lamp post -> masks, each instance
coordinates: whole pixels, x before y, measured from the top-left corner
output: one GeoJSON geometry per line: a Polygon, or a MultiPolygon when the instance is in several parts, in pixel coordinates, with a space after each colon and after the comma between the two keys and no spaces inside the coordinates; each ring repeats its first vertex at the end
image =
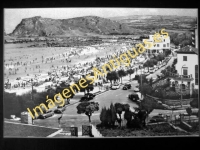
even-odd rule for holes
{"type": "Polygon", "coordinates": [[[182,69],[184,65],[185,67],[185,63],[181,68],[181,109],[182,107],[182,86],[183,82],[182,75],[182,69]]]}

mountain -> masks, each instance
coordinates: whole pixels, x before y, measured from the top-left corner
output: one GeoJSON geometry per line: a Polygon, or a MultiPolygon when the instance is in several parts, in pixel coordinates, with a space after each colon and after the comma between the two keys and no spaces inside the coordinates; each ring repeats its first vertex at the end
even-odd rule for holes
{"type": "Polygon", "coordinates": [[[101,35],[118,34],[130,34],[135,32],[136,31],[132,28],[113,20],[108,19],[95,16],[90,16],[80,17],[68,19],[59,19],[43,18],[40,16],[35,16],[35,17],[23,19],[22,20],[16,27],[12,33],[9,35],[14,36],[20,37],[35,36],[53,36],[57,35],[68,36],[80,36],[96,34],[98,35],[103,34],[101,35]]]}

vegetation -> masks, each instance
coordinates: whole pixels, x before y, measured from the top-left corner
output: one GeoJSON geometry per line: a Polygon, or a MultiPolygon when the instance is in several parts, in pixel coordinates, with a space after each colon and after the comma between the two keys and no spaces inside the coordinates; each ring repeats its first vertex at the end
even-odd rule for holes
{"type": "Polygon", "coordinates": [[[140,84],[140,87],[139,87],[142,95],[143,93],[144,97],[147,93],[148,95],[151,94],[153,89],[152,88],[149,84],[145,83],[144,82],[141,86],[140,84]]]}
{"type": "Polygon", "coordinates": [[[93,112],[94,114],[94,111],[98,111],[99,109],[99,104],[94,102],[83,102],[81,103],[76,107],[78,111],[76,112],[79,114],[84,113],[88,116],[89,120],[90,123],[91,121],[91,117],[93,112]]]}
{"type": "Polygon", "coordinates": [[[190,106],[194,108],[198,108],[199,99],[197,98],[195,98],[190,102],[190,106]]]}
{"type": "Polygon", "coordinates": [[[159,125],[156,125],[148,126],[145,128],[141,130],[142,129],[130,128],[116,128],[112,130],[103,128],[98,128],[98,129],[103,136],[106,137],[123,137],[144,136],[164,136],[181,135],[191,135],[190,133],[186,133],[178,130],[173,129],[169,124],[163,124],[159,125]]]}
{"type": "Polygon", "coordinates": [[[109,80],[111,83],[112,86],[112,81],[117,82],[115,81],[119,80],[119,76],[118,72],[114,71],[110,72],[108,72],[106,77],[108,81],[109,80]]]}
{"type": "Polygon", "coordinates": [[[192,36],[190,32],[186,32],[184,33],[180,33],[182,34],[175,33],[170,35],[171,42],[175,44],[177,47],[179,44],[183,47],[189,45],[193,44],[192,43],[192,36]]]}
{"type": "Polygon", "coordinates": [[[134,72],[134,70],[132,69],[128,69],[127,72],[128,75],[129,73],[130,79],[131,81],[131,76],[134,72]]]}
{"type": "Polygon", "coordinates": [[[100,114],[100,118],[102,126],[109,127],[114,127],[115,125],[115,121],[117,120],[117,116],[115,108],[113,104],[114,103],[111,103],[110,108],[106,109],[105,107],[103,108],[102,109],[100,114]]]}
{"type": "Polygon", "coordinates": [[[126,76],[128,74],[122,69],[121,69],[117,71],[118,75],[121,79],[121,84],[122,82],[122,77],[126,76]]]}

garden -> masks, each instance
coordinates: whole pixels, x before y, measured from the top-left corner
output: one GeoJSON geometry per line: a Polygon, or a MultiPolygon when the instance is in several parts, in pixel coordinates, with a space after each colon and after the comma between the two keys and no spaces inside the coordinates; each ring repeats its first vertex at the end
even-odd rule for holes
{"type": "Polygon", "coordinates": [[[100,119],[101,123],[96,126],[100,133],[105,137],[113,137],[144,136],[165,136],[172,135],[170,136],[177,135],[190,135],[192,134],[177,130],[168,124],[168,123],[147,125],[145,120],[147,119],[149,114],[155,109],[155,104],[150,100],[146,98],[140,105],[139,108],[134,108],[135,110],[133,113],[130,109],[130,106],[127,104],[119,104],[121,103],[110,104],[110,108],[102,108],[100,115],[100,119]],[[124,114],[124,121],[122,118],[122,114],[124,114]],[[122,122],[126,122],[126,124],[122,124],[122,122]]]}

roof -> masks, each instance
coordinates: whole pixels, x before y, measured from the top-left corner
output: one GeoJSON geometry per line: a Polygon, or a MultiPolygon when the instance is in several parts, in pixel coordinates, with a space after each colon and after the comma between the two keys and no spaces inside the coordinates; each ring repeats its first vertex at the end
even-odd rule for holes
{"type": "Polygon", "coordinates": [[[190,45],[186,46],[176,51],[177,53],[181,53],[192,54],[197,54],[198,56],[198,49],[190,46],[188,46],[190,45]]]}
{"type": "Polygon", "coordinates": [[[55,128],[42,127],[40,126],[32,125],[19,123],[9,122],[5,121],[7,122],[4,122],[4,137],[46,137],[52,134],[53,133],[57,132],[57,131],[61,129],[55,128]]]}

